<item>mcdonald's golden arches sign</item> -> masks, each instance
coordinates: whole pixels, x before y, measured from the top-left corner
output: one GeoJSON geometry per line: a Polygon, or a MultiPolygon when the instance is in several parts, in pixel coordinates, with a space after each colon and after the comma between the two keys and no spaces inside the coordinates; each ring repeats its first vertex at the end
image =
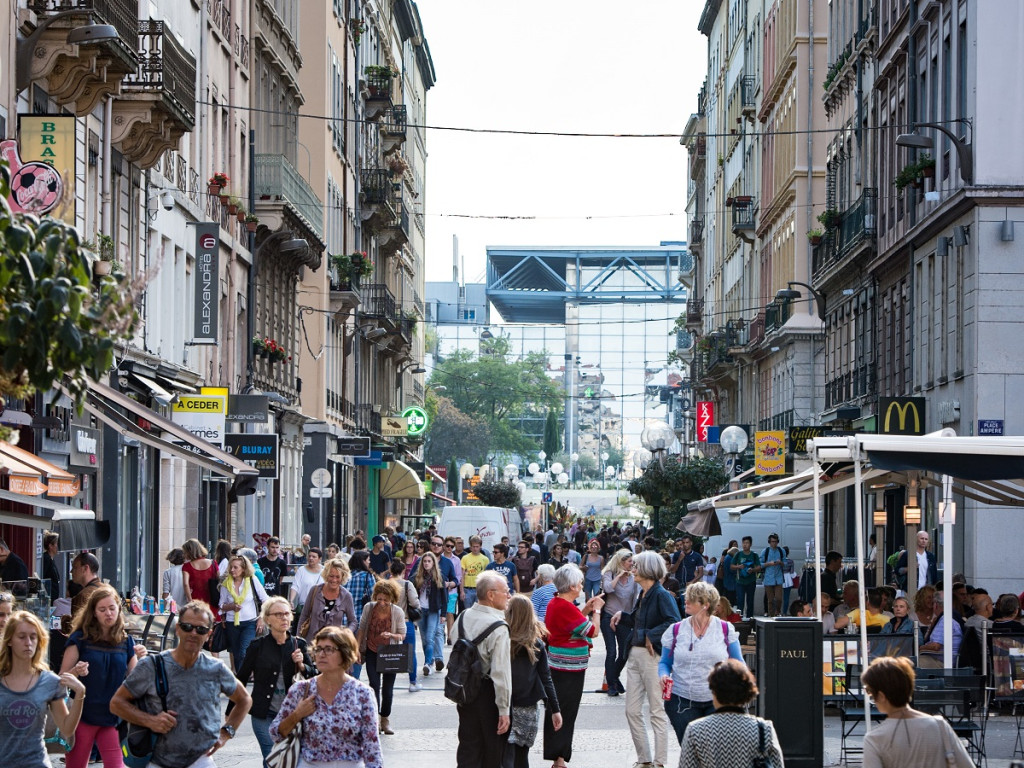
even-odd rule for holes
{"type": "Polygon", "coordinates": [[[890,398],[880,397],[877,418],[878,434],[906,435],[923,435],[926,431],[926,397],[898,397],[890,398]]]}

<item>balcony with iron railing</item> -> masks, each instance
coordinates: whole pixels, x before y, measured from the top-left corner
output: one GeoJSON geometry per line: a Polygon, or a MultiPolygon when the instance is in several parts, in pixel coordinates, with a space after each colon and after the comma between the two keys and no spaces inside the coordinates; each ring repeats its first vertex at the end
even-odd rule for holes
{"type": "Polygon", "coordinates": [[[741,78],[740,88],[741,98],[741,110],[744,115],[753,116],[755,112],[756,102],[756,77],[749,75],[741,78]]]}
{"type": "MultiPolygon", "coordinates": [[[[125,76],[136,73],[139,67],[137,48],[138,34],[139,0],[28,0],[26,8],[35,13],[39,24],[65,12],[67,16],[51,21],[37,41],[29,62],[28,72],[15,72],[20,88],[24,77],[29,83],[46,78],[47,95],[60,105],[65,106],[79,116],[89,114],[108,96],[116,95],[125,76]],[[86,23],[113,25],[118,34],[116,38],[74,45],[67,42],[69,31],[86,23]]],[[[11,9],[18,3],[9,3],[11,9]]]]}
{"type": "Polygon", "coordinates": [[[865,188],[860,198],[840,215],[838,225],[825,231],[820,242],[812,248],[812,274],[817,277],[842,266],[846,260],[860,250],[862,245],[875,249],[875,239],[877,235],[877,189],[865,188]]]}
{"type": "Polygon", "coordinates": [[[715,332],[704,338],[698,345],[698,349],[702,350],[706,359],[706,371],[710,373],[718,366],[730,366],[734,364],[734,359],[729,352],[731,346],[730,341],[724,333],[715,332]]]}
{"type": "Polygon", "coordinates": [[[703,215],[692,217],[690,222],[689,243],[690,249],[703,243],[705,219],[703,215]]]}
{"type": "Polygon", "coordinates": [[[697,134],[692,143],[688,146],[689,154],[690,178],[695,181],[701,181],[705,169],[707,149],[707,141],[706,134],[702,132],[697,134]]]}
{"type": "Polygon", "coordinates": [[[404,143],[406,139],[408,118],[406,105],[395,105],[384,111],[380,124],[380,128],[383,150],[387,154],[404,143]]]}
{"type": "Polygon", "coordinates": [[[360,176],[361,185],[360,190],[362,206],[361,216],[364,229],[373,234],[379,233],[395,224],[397,216],[395,194],[395,184],[390,170],[378,168],[362,169],[360,176]]]}
{"type": "Polygon", "coordinates": [[[686,324],[688,328],[694,327],[698,329],[702,326],[703,320],[704,306],[705,302],[703,297],[698,298],[688,299],[687,303],[686,320],[686,324]]]}
{"type": "Polygon", "coordinates": [[[369,120],[375,120],[393,107],[392,99],[393,75],[389,68],[385,66],[366,66],[365,71],[364,89],[363,93],[365,100],[365,118],[369,120]]]}
{"type": "Polygon", "coordinates": [[[395,296],[385,284],[375,283],[361,287],[362,311],[360,316],[377,321],[380,326],[390,331],[398,330],[400,323],[395,296]]]}
{"type": "Polygon", "coordinates": [[[121,96],[113,101],[112,143],[117,144],[125,158],[145,168],[156,166],[162,153],[169,149],[176,149],[181,136],[193,129],[195,124],[196,78],[196,63],[194,57],[183,48],[160,20],[144,19],[137,22],[138,55],[139,61],[138,70],[124,77],[121,96]]]}
{"type": "Polygon", "coordinates": [[[755,229],[756,207],[755,203],[752,197],[748,196],[739,196],[734,198],[731,205],[732,233],[744,239],[748,238],[750,233],[755,229]]]}
{"type": "Polygon", "coordinates": [[[330,311],[336,314],[345,314],[359,306],[361,299],[359,280],[358,276],[348,277],[339,275],[336,267],[332,264],[329,280],[330,300],[330,311]]]}
{"type": "Polygon", "coordinates": [[[417,321],[417,319],[408,315],[401,315],[400,332],[405,342],[411,344],[415,336],[415,332],[417,321]]]}
{"type": "Polygon", "coordinates": [[[374,410],[374,405],[370,403],[361,403],[355,407],[355,422],[358,429],[376,436],[381,436],[381,425],[382,421],[380,413],[374,410]]]}
{"type": "Polygon", "coordinates": [[[258,200],[284,203],[294,216],[300,219],[319,239],[323,240],[323,206],[321,201],[308,183],[283,154],[256,154],[255,189],[258,200]]]}
{"type": "Polygon", "coordinates": [[[766,306],[764,316],[764,332],[766,336],[777,331],[782,328],[792,315],[792,302],[788,299],[777,299],[766,306]]]}

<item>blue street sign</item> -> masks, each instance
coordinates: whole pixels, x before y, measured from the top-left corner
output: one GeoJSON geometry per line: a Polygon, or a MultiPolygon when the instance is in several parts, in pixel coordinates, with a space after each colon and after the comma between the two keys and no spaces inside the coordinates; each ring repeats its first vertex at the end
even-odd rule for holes
{"type": "Polygon", "coordinates": [[[720,442],[720,426],[707,426],[707,443],[712,444],[716,444],[720,442]]]}
{"type": "Polygon", "coordinates": [[[553,500],[553,492],[543,492],[542,495],[542,503],[551,503],[553,500]]]}
{"type": "Polygon", "coordinates": [[[1004,420],[1000,419],[987,419],[978,421],[978,436],[1000,436],[1004,435],[1004,420]]]}
{"type": "Polygon", "coordinates": [[[354,465],[359,466],[363,466],[378,467],[383,465],[383,455],[381,450],[371,450],[369,456],[358,456],[354,458],[354,465]]]}

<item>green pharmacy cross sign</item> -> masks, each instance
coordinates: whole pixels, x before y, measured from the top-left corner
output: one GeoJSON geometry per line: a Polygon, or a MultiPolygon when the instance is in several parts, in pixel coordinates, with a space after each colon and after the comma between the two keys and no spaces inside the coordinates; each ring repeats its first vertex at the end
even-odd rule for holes
{"type": "Polygon", "coordinates": [[[419,436],[424,433],[428,425],[428,418],[427,413],[424,408],[415,405],[407,407],[402,413],[402,416],[406,418],[408,423],[407,432],[408,436],[419,436]]]}

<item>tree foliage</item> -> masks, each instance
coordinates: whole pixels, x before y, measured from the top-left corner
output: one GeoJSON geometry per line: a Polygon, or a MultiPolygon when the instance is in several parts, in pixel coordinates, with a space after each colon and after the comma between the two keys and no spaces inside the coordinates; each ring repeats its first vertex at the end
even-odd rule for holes
{"type": "Polygon", "coordinates": [[[486,339],[479,356],[469,350],[458,350],[450,355],[434,369],[429,382],[431,386],[443,385],[446,389],[445,395],[459,411],[473,418],[483,420],[490,429],[489,453],[525,454],[539,450],[539,442],[519,430],[519,418],[525,416],[538,417],[551,409],[557,409],[564,395],[560,386],[546,374],[546,357],[541,353],[531,353],[520,359],[510,359],[507,339],[486,339]]]}
{"type": "Polygon", "coordinates": [[[720,460],[704,458],[691,459],[687,464],[680,463],[674,456],[664,462],[652,461],[642,475],[630,481],[627,487],[628,492],[642,499],[647,505],[661,508],[660,521],[661,530],[654,533],[659,537],[666,531],[673,530],[678,522],[686,513],[687,504],[714,494],[728,482],[729,476],[720,460]]]}
{"type": "Polygon", "coordinates": [[[489,478],[480,480],[473,488],[473,492],[477,497],[481,505],[508,508],[518,508],[521,503],[521,494],[514,482],[489,478]]]}
{"type": "Polygon", "coordinates": [[[472,417],[458,409],[448,397],[437,397],[434,419],[427,433],[425,450],[428,464],[446,464],[451,460],[468,461],[476,465],[484,463],[490,441],[490,427],[484,419],[472,417]]]}
{"type": "Polygon", "coordinates": [[[116,346],[130,340],[137,319],[128,280],[120,272],[100,277],[94,275],[93,266],[99,257],[83,245],[77,230],[59,220],[12,212],[8,204],[9,176],[6,163],[0,166],[0,395],[22,398],[62,383],[78,408],[82,405],[89,380],[100,380],[112,367],[116,346]]]}

